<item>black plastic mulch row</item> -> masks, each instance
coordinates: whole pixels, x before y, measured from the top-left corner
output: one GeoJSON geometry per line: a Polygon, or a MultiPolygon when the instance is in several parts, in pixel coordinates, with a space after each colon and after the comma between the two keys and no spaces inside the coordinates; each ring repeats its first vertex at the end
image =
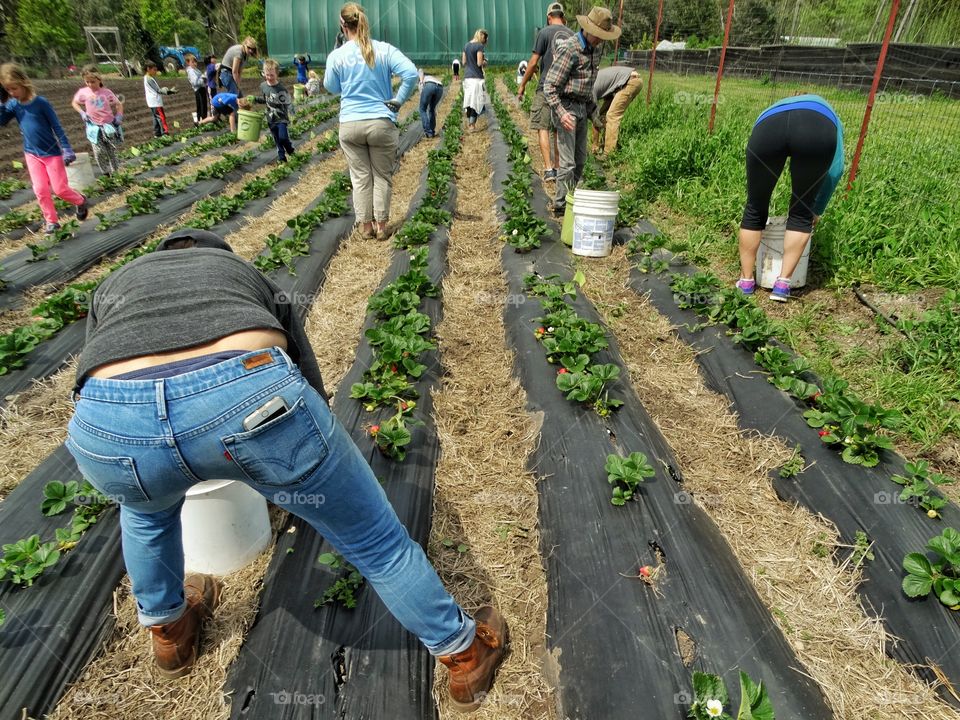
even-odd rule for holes
{"type": "MultiPolygon", "coordinates": [[[[72,355],[79,353],[84,340],[83,322],[75,322],[65,328],[51,338],[42,343],[27,356],[24,366],[0,377],[0,406],[6,403],[5,398],[28,389],[37,380],[41,380],[58,371],[69,359],[72,355]]],[[[284,192],[290,189],[299,181],[303,174],[311,170],[312,164],[328,158],[332,153],[312,156],[309,163],[277,183],[272,189],[270,194],[247,203],[241,213],[236,214],[209,230],[225,236],[243,226],[250,218],[260,216],[284,192]]]]}
{"type": "MultiPolygon", "coordinates": [[[[231,718],[274,720],[320,718],[412,720],[437,716],[432,697],[433,660],[419,641],[399,625],[369,586],[361,590],[356,609],[348,610],[333,605],[314,609],[313,604],[338,577],[316,561],[318,555],[335,549],[298,517],[291,516],[286,527],[296,529],[291,535],[282,531],[266,579],[260,612],[228,677],[227,691],[233,699],[231,718]],[[310,706],[276,703],[285,693],[323,700],[310,706]]],[[[361,403],[349,397],[349,387],[361,379],[373,356],[368,342],[361,339],[355,361],[332,402],[333,411],[366,456],[396,512],[414,540],[425,546],[429,537],[439,443],[432,421],[431,391],[441,370],[437,351],[428,352],[420,359],[428,368],[416,386],[420,394],[414,416],[426,424],[411,428],[412,440],[406,459],[400,463],[385,458],[377,451],[366,428],[381,418],[365,413],[361,403]]],[[[440,228],[431,236],[428,275],[438,285],[446,271],[447,228],[440,228]]],[[[408,252],[397,251],[381,287],[409,269],[408,252]]],[[[427,298],[420,310],[430,316],[433,327],[440,320],[441,300],[427,298]]],[[[423,182],[411,205],[411,215],[424,192],[423,182]]],[[[362,330],[376,324],[369,316],[362,330]]]]}
{"type": "MultiPolygon", "coordinates": [[[[937,679],[928,666],[935,663],[955,687],[960,685],[960,613],[949,610],[932,595],[924,599],[909,599],[901,589],[903,556],[911,552],[923,552],[927,541],[947,527],[960,528],[960,509],[949,503],[942,511],[942,520],[930,520],[922,510],[898,501],[901,488],[890,479],[893,474],[905,474],[904,459],[895,453],[881,450],[881,463],[872,469],[843,462],[840,454],[823,444],[801,416],[805,407],[767,381],[767,374],[753,361],[753,354],[732,343],[724,328],[715,326],[693,331],[702,320],[693,311],[678,309],[667,277],[632,270],[629,285],[640,294],[647,294],[652,304],[669,319],[680,338],[699,351],[695,354],[708,386],[728,398],[742,428],[778,436],[800,450],[807,467],[791,479],[770,473],[778,497],[798,504],[832,522],[838,530],[841,542],[852,547],[858,530],[864,531],[873,545],[874,559],[863,563],[863,581],[858,589],[867,609],[882,618],[893,639],[886,649],[890,656],[908,666],[930,683],[937,679]]],[[[675,264],[670,271],[693,274],[697,268],[675,264]]],[[[947,691],[940,694],[954,705],[960,705],[947,691]]]]}
{"type": "MultiPolygon", "coordinates": [[[[558,715],[567,718],[618,720],[685,718],[692,699],[690,677],[693,669],[720,674],[736,698],[739,667],[767,687],[778,717],[809,720],[833,717],[817,685],[802,673],[802,666],[763,605],[716,525],[683,489],[683,481],[670,448],[625,379],[616,382],[612,394],[626,403],[604,420],[569,401],[555,388],[556,366],[548,364],[534,331],[543,312],[536,297],[506,308],[503,319],[516,354],[516,371],[526,389],[530,411],[544,414],[540,443],[529,464],[538,477],[542,552],[546,563],[548,589],[547,644],[557,677],[558,715]],[[640,487],[638,501],[613,507],[604,467],[608,453],[626,454],[643,451],[657,473],[640,487]],[[658,555],[666,564],[651,588],[636,577],[639,565],[658,565],[658,555]],[[678,642],[684,635],[692,642],[691,659],[682,660],[678,642]]],[[[569,278],[573,275],[569,250],[557,240],[547,240],[541,248],[523,256],[507,245],[501,255],[511,295],[523,295],[523,276],[532,271],[569,278]]],[[[506,149],[498,132],[492,148],[495,193],[499,194],[507,174],[506,149]]],[[[572,305],[583,318],[599,323],[595,308],[581,296],[572,305]]],[[[593,359],[624,366],[612,336],[609,349],[593,359]]],[[[537,183],[534,207],[543,207],[545,199],[537,183]]]]}
{"type": "MultiPolygon", "coordinates": [[[[113,629],[112,596],[124,573],[116,509],[109,509],[97,524],[86,532],[78,545],[28,588],[17,589],[8,583],[0,583],[0,606],[8,616],[0,631],[0,708],[13,720],[20,720],[22,707],[34,718],[52,711],[68,685],[78,677],[113,629]]],[[[44,539],[52,538],[56,529],[69,525],[69,513],[48,519],[40,511],[45,483],[55,480],[66,482],[83,480],[69,452],[62,445],[46,458],[0,503],[0,543],[10,543],[37,533],[44,539]]],[[[313,297],[323,276],[321,266],[311,257],[303,257],[296,279],[282,270],[276,279],[296,297],[313,297]],[[307,267],[315,269],[313,285],[309,281],[307,267]]],[[[314,231],[311,241],[319,256],[331,258],[339,241],[350,232],[354,218],[352,214],[326,222],[314,231]]],[[[64,342],[75,342],[73,352],[79,352],[83,342],[85,323],[77,322],[34,351],[42,354],[64,342]]],[[[408,150],[423,134],[418,124],[406,131],[400,145],[408,150]]],[[[60,353],[58,367],[66,355],[60,353]]]]}
{"type": "MultiPolygon", "coordinates": [[[[21,302],[23,291],[40,284],[65,282],[75,277],[97,262],[138,244],[159,226],[171,220],[197,201],[216,194],[230,183],[276,160],[276,152],[273,148],[260,152],[249,162],[232,171],[223,178],[214,178],[197,182],[170,196],[157,200],[158,213],[132,217],[104,231],[96,231],[97,219],[92,217],[83,223],[73,238],[56,245],[50,252],[54,259],[31,262],[32,254],[29,248],[13,253],[2,260],[5,285],[0,291],[0,308],[12,307],[21,302]]],[[[322,131],[336,123],[334,118],[319,125],[317,130],[322,131]]]]}

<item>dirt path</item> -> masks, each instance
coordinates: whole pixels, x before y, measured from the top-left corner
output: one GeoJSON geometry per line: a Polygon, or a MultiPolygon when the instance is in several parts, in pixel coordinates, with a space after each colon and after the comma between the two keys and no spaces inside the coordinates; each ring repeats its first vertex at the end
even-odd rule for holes
{"type": "MultiPolygon", "coordinates": [[[[483,604],[495,604],[511,626],[511,652],[498,673],[496,685],[474,718],[548,719],[555,717],[555,704],[540,667],[545,654],[546,580],[539,550],[537,479],[525,468],[539,438],[539,423],[526,412],[526,393],[513,374],[514,355],[507,343],[502,317],[509,295],[499,259],[501,248],[488,156],[490,141],[487,133],[466,133],[457,163],[457,202],[448,250],[449,271],[442,284],[443,319],[436,329],[443,372],[441,387],[433,392],[434,416],[441,445],[429,555],[447,586],[469,611],[483,604]],[[444,542],[468,546],[464,554],[444,542]]],[[[445,696],[446,670],[438,665],[435,687],[442,718],[458,717],[445,696]]]]}

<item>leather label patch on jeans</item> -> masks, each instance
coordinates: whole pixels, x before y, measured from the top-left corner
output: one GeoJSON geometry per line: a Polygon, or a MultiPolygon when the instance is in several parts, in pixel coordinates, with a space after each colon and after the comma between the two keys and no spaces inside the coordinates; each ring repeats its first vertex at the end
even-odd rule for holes
{"type": "Polygon", "coordinates": [[[269,352],[263,352],[243,359],[243,365],[248,371],[264,365],[273,363],[274,359],[269,352]]]}

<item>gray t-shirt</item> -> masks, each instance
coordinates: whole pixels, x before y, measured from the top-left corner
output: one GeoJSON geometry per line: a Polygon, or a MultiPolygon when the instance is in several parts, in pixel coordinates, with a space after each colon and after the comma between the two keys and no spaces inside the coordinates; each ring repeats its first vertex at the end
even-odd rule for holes
{"type": "Polygon", "coordinates": [[[478,53],[484,51],[485,47],[483,43],[477,42],[470,42],[465,46],[463,51],[466,59],[466,63],[464,73],[464,79],[484,79],[484,72],[478,63],[478,53]]]}
{"type": "Polygon", "coordinates": [[[536,38],[532,52],[538,54],[540,76],[537,89],[542,91],[545,78],[553,62],[556,43],[573,35],[573,30],[562,24],[555,24],[546,26],[540,30],[536,38]]]}
{"type": "Polygon", "coordinates": [[[222,68],[233,71],[232,70],[234,62],[238,56],[240,59],[240,68],[242,69],[246,59],[242,44],[236,44],[238,45],[231,46],[224,54],[221,61],[222,68]]]}
{"type": "Polygon", "coordinates": [[[601,100],[610,97],[623,88],[629,80],[631,75],[634,71],[633,68],[621,66],[612,66],[599,70],[593,89],[594,100],[598,105],[601,100]]]}
{"type": "Polygon", "coordinates": [[[319,367],[296,310],[284,293],[249,263],[230,251],[211,247],[197,247],[177,250],[158,250],[136,259],[112,273],[95,291],[88,312],[85,344],[78,363],[75,389],[81,387],[89,371],[108,363],[199,346],[240,331],[267,328],[283,331],[288,339],[288,353],[311,385],[326,398],[319,367]]]}

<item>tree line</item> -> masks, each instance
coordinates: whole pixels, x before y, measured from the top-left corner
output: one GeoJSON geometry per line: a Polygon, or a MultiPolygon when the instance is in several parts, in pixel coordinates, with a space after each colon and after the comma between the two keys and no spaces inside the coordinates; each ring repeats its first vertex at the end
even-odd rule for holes
{"type": "Polygon", "coordinates": [[[0,0],[0,57],[15,57],[36,65],[59,68],[68,63],[86,59],[87,46],[83,26],[115,26],[119,28],[126,58],[135,61],[158,58],[157,47],[163,45],[173,46],[178,36],[181,45],[195,45],[203,55],[212,52],[221,56],[226,48],[250,34],[266,47],[265,18],[265,0],[0,0]]]}

